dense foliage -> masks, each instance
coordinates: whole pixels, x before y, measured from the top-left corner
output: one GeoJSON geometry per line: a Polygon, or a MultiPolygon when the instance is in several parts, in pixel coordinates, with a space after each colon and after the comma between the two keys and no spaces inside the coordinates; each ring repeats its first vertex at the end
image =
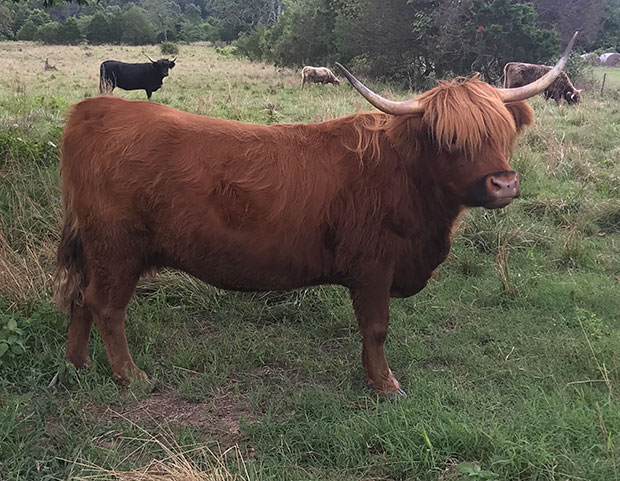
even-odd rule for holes
{"type": "Polygon", "coordinates": [[[238,43],[240,50],[251,58],[258,57],[283,65],[299,65],[311,62],[328,63],[336,59],[344,61],[373,76],[404,80],[412,86],[419,86],[434,76],[443,77],[448,74],[465,74],[475,70],[480,71],[490,80],[496,80],[507,60],[547,61],[556,55],[560,45],[555,31],[538,28],[536,21],[536,11],[531,3],[522,4],[507,0],[467,0],[460,2],[449,0],[335,0],[309,0],[304,2],[290,1],[276,26],[254,37],[254,43],[244,36],[238,43]]]}
{"type": "Polygon", "coordinates": [[[488,81],[498,81],[506,61],[551,62],[575,30],[581,30],[578,47],[584,50],[611,50],[620,48],[620,0],[457,0],[103,0],[96,2],[65,3],[61,1],[31,0],[27,2],[0,0],[0,35],[0,39],[34,40],[50,44],[103,43],[140,45],[158,42],[234,42],[236,52],[252,60],[262,60],[285,66],[299,66],[307,64],[330,64],[341,61],[370,76],[398,81],[410,87],[420,88],[433,83],[433,79],[479,71],[488,81]]]}

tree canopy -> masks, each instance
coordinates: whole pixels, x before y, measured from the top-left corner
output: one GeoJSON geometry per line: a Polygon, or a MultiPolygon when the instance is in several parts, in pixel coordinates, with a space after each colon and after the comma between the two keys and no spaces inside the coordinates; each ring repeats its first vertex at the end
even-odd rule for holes
{"type": "Polygon", "coordinates": [[[191,41],[234,42],[236,52],[254,60],[264,60],[280,65],[331,64],[335,61],[345,62],[358,72],[375,77],[399,81],[413,87],[425,87],[436,79],[478,71],[491,83],[499,79],[504,64],[509,61],[552,62],[561,47],[577,28],[582,32],[578,41],[583,49],[620,49],[620,0],[411,0],[78,0],[70,3],[66,0],[0,0],[0,39],[36,40],[48,43],[116,43],[141,44],[170,41],[191,41]]]}

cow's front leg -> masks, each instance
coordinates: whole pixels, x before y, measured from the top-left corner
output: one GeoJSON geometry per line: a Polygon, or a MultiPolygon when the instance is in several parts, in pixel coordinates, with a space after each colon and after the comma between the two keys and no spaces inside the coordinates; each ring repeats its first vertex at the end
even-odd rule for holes
{"type": "Polygon", "coordinates": [[[396,393],[402,395],[406,394],[400,388],[399,384],[389,368],[384,351],[384,344],[387,337],[389,322],[389,295],[391,280],[391,276],[384,276],[383,282],[374,282],[351,289],[351,296],[363,340],[362,355],[362,362],[370,384],[378,395],[396,393]]]}

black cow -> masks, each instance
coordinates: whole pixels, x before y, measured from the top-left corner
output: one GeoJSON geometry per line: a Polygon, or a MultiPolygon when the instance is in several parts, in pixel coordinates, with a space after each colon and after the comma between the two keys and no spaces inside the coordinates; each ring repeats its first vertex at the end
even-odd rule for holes
{"type": "Polygon", "coordinates": [[[151,63],[128,63],[111,60],[104,61],[100,67],[100,83],[99,85],[100,93],[110,93],[116,86],[125,90],[135,90],[144,89],[149,99],[151,98],[152,92],[157,91],[162,85],[164,77],[167,77],[170,69],[174,68],[176,57],[171,60],[167,59],[162,59],[155,61],[147,56],[151,63]]]}

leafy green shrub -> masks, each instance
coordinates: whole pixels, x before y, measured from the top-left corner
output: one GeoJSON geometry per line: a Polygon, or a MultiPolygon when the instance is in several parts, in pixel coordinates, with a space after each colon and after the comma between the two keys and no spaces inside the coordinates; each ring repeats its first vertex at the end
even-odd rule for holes
{"type": "Polygon", "coordinates": [[[58,146],[54,143],[50,141],[39,141],[32,139],[25,139],[15,130],[8,130],[0,132],[0,168],[11,159],[15,159],[21,162],[25,161],[31,163],[38,165],[49,165],[58,162],[58,146]]]}
{"type": "Polygon", "coordinates": [[[17,320],[11,315],[5,314],[0,317],[0,366],[6,359],[10,359],[21,355],[26,352],[25,341],[26,336],[23,330],[18,327],[17,320]]]}
{"type": "Polygon", "coordinates": [[[86,37],[89,43],[94,44],[102,44],[111,41],[111,30],[106,15],[102,12],[98,12],[92,16],[86,28],[86,37]]]}
{"type": "Polygon", "coordinates": [[[25,41],[34,40],[35,36],[37,32],[37,27],[32,20],[29,19],[17,32],[16,37],[17,40],[25,41]]]}
{"type": "Polygon", "coordinates": [[[237,47],[233,45],[227,45],[229,46],[219,47],[215,49],[217,54],[222,56],[225,57],[234,57],[239,55],[239,51],[237,47]]]}
{"type": "Polygon", "coordinates": [[[105,10],[105,16],[107,20],[110,31],[110,37],[106,40],[104,40],[104,43],[115,43],[117,44],[121,42],[123,31],[123,16],[124,14],[119,5],[108,6],[105,10]]]}
{"type": "Polygon", "coordinates": [[[183,21],[180,25],[179,39],[186,42],[194,42],[199,41],[206,40],[206,36],[205,31],[200,24],[195,23],[190,21],[183,21]]]}
{"type": "Polygon", "coordinates": [[[177,44],[173,42],[162,42],[160,45],[160,50],[163,56],[164,55],[178,55],[179,51],[179,48],[177,44]]]}
{"type": "Polygon", "coordinates": [[[184,17],[189,21],[193,23],[199,23],[202,18],[202,11],[200,7],[192,3],[186,5],[184,11],[184,17]]]}
{"type": "Polygon", "coordinates": [[[121,40],[122,42],[134,45],[149,44],[153,43],[156,33],[153,25],[150,21],[144,9],[134,5],[127,11],[123,13],[121,17],[122,31],[121,40]]]}
{"type": "Polygon", "coordinates": [[[71,17],[63,24],[61,24],[58,30],[58,40],[60,44],[67,45],[76,45],[80,43],[84,40],[84,36],[81,31],[78,24],[76,18],[71,17]]]}
{"type": "Polygon", "coordinates": [[[207,22],[202,24],[202,28],[204,32],[204,36],[206,40],[214,42],[219,40],[223,40],[227,35],[225,31],[225,26],[221,19],[210,17],[207,22]]]}
{"type": "Polygon", "coordinates": [[[35,35],[34,40],[40,41],[46,44],[61,44],[61,33],[60,35],[61,25],[57,22],[51,22],[46,24],[39,27],[35,35]]]}
{"type": "Polygon", "coordinates": [[[37,8],[38,9],[34,9],[28,18],[32,20],[37,27],[44,25],[51,22],[52,20],[49,14],[45,11],[41,9],[37,8]]]}
{"type": "Polygon", "coordinates": [[[591,65],[581,58],[579,54],[573,52],[569,58],[564,70],[573,83],[578,82],[580,83],[585,82],[591,82],[594,75],[594,71],[591,65]]]}
{"type": "Polygon", "coordinates": [[[263,55],[263,45],[265,41],[265,37],[266,29],[264,25],[260,24],[253,31],[247,34],[242,34],[235,43],[239,53],[251,60],[258,61],[262,59],[263,55]]]}

